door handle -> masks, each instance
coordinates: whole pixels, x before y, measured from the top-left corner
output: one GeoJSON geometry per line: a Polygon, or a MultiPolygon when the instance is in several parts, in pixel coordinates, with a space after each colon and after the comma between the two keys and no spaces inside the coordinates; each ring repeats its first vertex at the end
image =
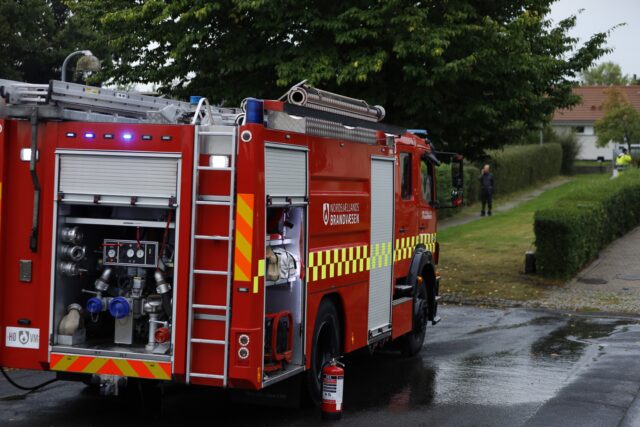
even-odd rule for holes
{"type": "Polygon", "coordinates": [[[426,230],[426,226],[422,225],[420,227],[419,225],[419,230],[423,231],[426,230]]]}
{"type": "Polygon", "coordinates": [[[399,233],[404,233],[408,230],[404,227],[400,227],[399,229],[399,233]]]}

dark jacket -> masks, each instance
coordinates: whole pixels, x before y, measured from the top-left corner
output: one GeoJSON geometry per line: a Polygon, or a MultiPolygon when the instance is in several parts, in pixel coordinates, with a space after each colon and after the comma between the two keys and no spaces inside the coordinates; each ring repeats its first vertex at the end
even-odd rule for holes
{"type": "Polygon", "coordinates": [[[494,183],[494,178],[492,174],[493,173],[482,173],[479,178],[479,180],[481,184],[481,189],[486,192],[492,194],[493,194],[495,186],[494,183]]]}

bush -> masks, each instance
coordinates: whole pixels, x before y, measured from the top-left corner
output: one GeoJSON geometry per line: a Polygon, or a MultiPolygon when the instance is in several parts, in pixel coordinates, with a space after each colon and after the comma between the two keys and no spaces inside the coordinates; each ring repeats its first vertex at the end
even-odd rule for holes
{"type": "MultiPolygon", "coordinates": [[[[492,167],[497,191],[501,194],[506,194],[529,187],[539,182],[550,178],[559,174],[562,161],[562,149],[559,144],[545,144],[543,145],[521,145],[507,146],[500,150],[492,150],[487,153],[490,158],[488,162],[492,167]]],[[[480,168],[465,163],[464,170],[464,204],[468,206],[478,201],[480,197],[480,184],[478,178],[480,174],[480,168]]],[[[437,191],[438,199],[441,205],[449,205],[451,190],[451,170],[449,165],[443,164],[437,168],[437,191]]],[[[452,216],[457,209],[438,209],[438,217],[442,219],[452,216]]]]}
{"type": "Polygon", "coordinates": [[[561,173],[565,175],[573,175],[575,171],[575,160],[580,151],[581,147],[577,139],[575,132],[558,133],[552,130],[549,137],[551,142],[560,144],[562,151],[561,173]]]}
{"type": "Polygon", "coordinates": [[[490,150],[486,152],[490,158],[489,163],[492,167],[495,180],[496,194],[506,194],[526,188],[560,174],[562,159],[562,149],[560,144],[548,143],[541,145],[521,145],[507,146],[499,150],[490,150]]]}
{"type": "Polygon", "coordinates": [[[596,257],[602,248],[640,223],[640,171],[633,170],[624,173],[618,179],[594,182],[579,189],[568,195],[558,206],[536,212],[534,222],[537,267],[539,272],[545,276],[565,278],[575,275],[584,265],[596,257]]]}

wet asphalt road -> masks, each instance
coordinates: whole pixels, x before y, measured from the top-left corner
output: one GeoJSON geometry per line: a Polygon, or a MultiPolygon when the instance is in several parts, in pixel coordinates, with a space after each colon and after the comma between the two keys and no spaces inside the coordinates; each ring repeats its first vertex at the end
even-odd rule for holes
{"type": "MultiPolygon", "coordinates": [[[[341,425],[519,426],[640,426],[640,320],[630,318],[579,316],[541,311],[511,310],[490,310],[468,307],[446,306],[440,310],[444,321],[429,330],[428,341],[419,357],[407,359],[390,352],[369,357],[360,356],[347,359],[345,413],[341,425]]],[[[223,425],[318,425],[339,423],[322,423],[316,409],[292,409],[268,407],[243,403],[236,397],[206,389],[173,387],[167,389],[161,405],[152,396],[133,393],[115,398],[102,398],[82,384],[58,382],[23,399],[0,401],[0,425],[16,426],[223,425]]],[[[51,374],[13,371],[13,377],[23,383],[33,384],[49,378],[51,374]]],[[[0,396],[16,395],[17,391],[0,379],[0,396]]]]}

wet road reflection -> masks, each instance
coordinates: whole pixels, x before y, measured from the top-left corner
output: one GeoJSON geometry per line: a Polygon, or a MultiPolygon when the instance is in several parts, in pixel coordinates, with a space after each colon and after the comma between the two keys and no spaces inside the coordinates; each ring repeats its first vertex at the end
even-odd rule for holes
{"type": "MultiPolygon", "coordinates": [[[[636,320],[576,317],[545,312],[485,310],[467,307],[442,307],[443,320],[437,327],[429,329],[428,340],[419,357],[404,358],[391,351],[377,353],[373,356],[357,355],[346,358],[345,422],[357,425],[521,425],[546,401],[552,397],[595,358],[607,351],[607,345],[600,342],[632,329],[640,329],[636,320]]],[[[21,425],[227,425],[322,425],[317,409],[275,408],[251,404],[253,397],[245,398],[243,403],[226,393],[191,387],[168,387],[161,407],[153,400],[156,396],[134,392],[119,398],[103,399],[79,384],[60,383],[49,389],[20,401],[0,402],[0,424],[21,425]]],[[[0,383],[1,394],[7,394],[7,384],[0,383]]]]}

